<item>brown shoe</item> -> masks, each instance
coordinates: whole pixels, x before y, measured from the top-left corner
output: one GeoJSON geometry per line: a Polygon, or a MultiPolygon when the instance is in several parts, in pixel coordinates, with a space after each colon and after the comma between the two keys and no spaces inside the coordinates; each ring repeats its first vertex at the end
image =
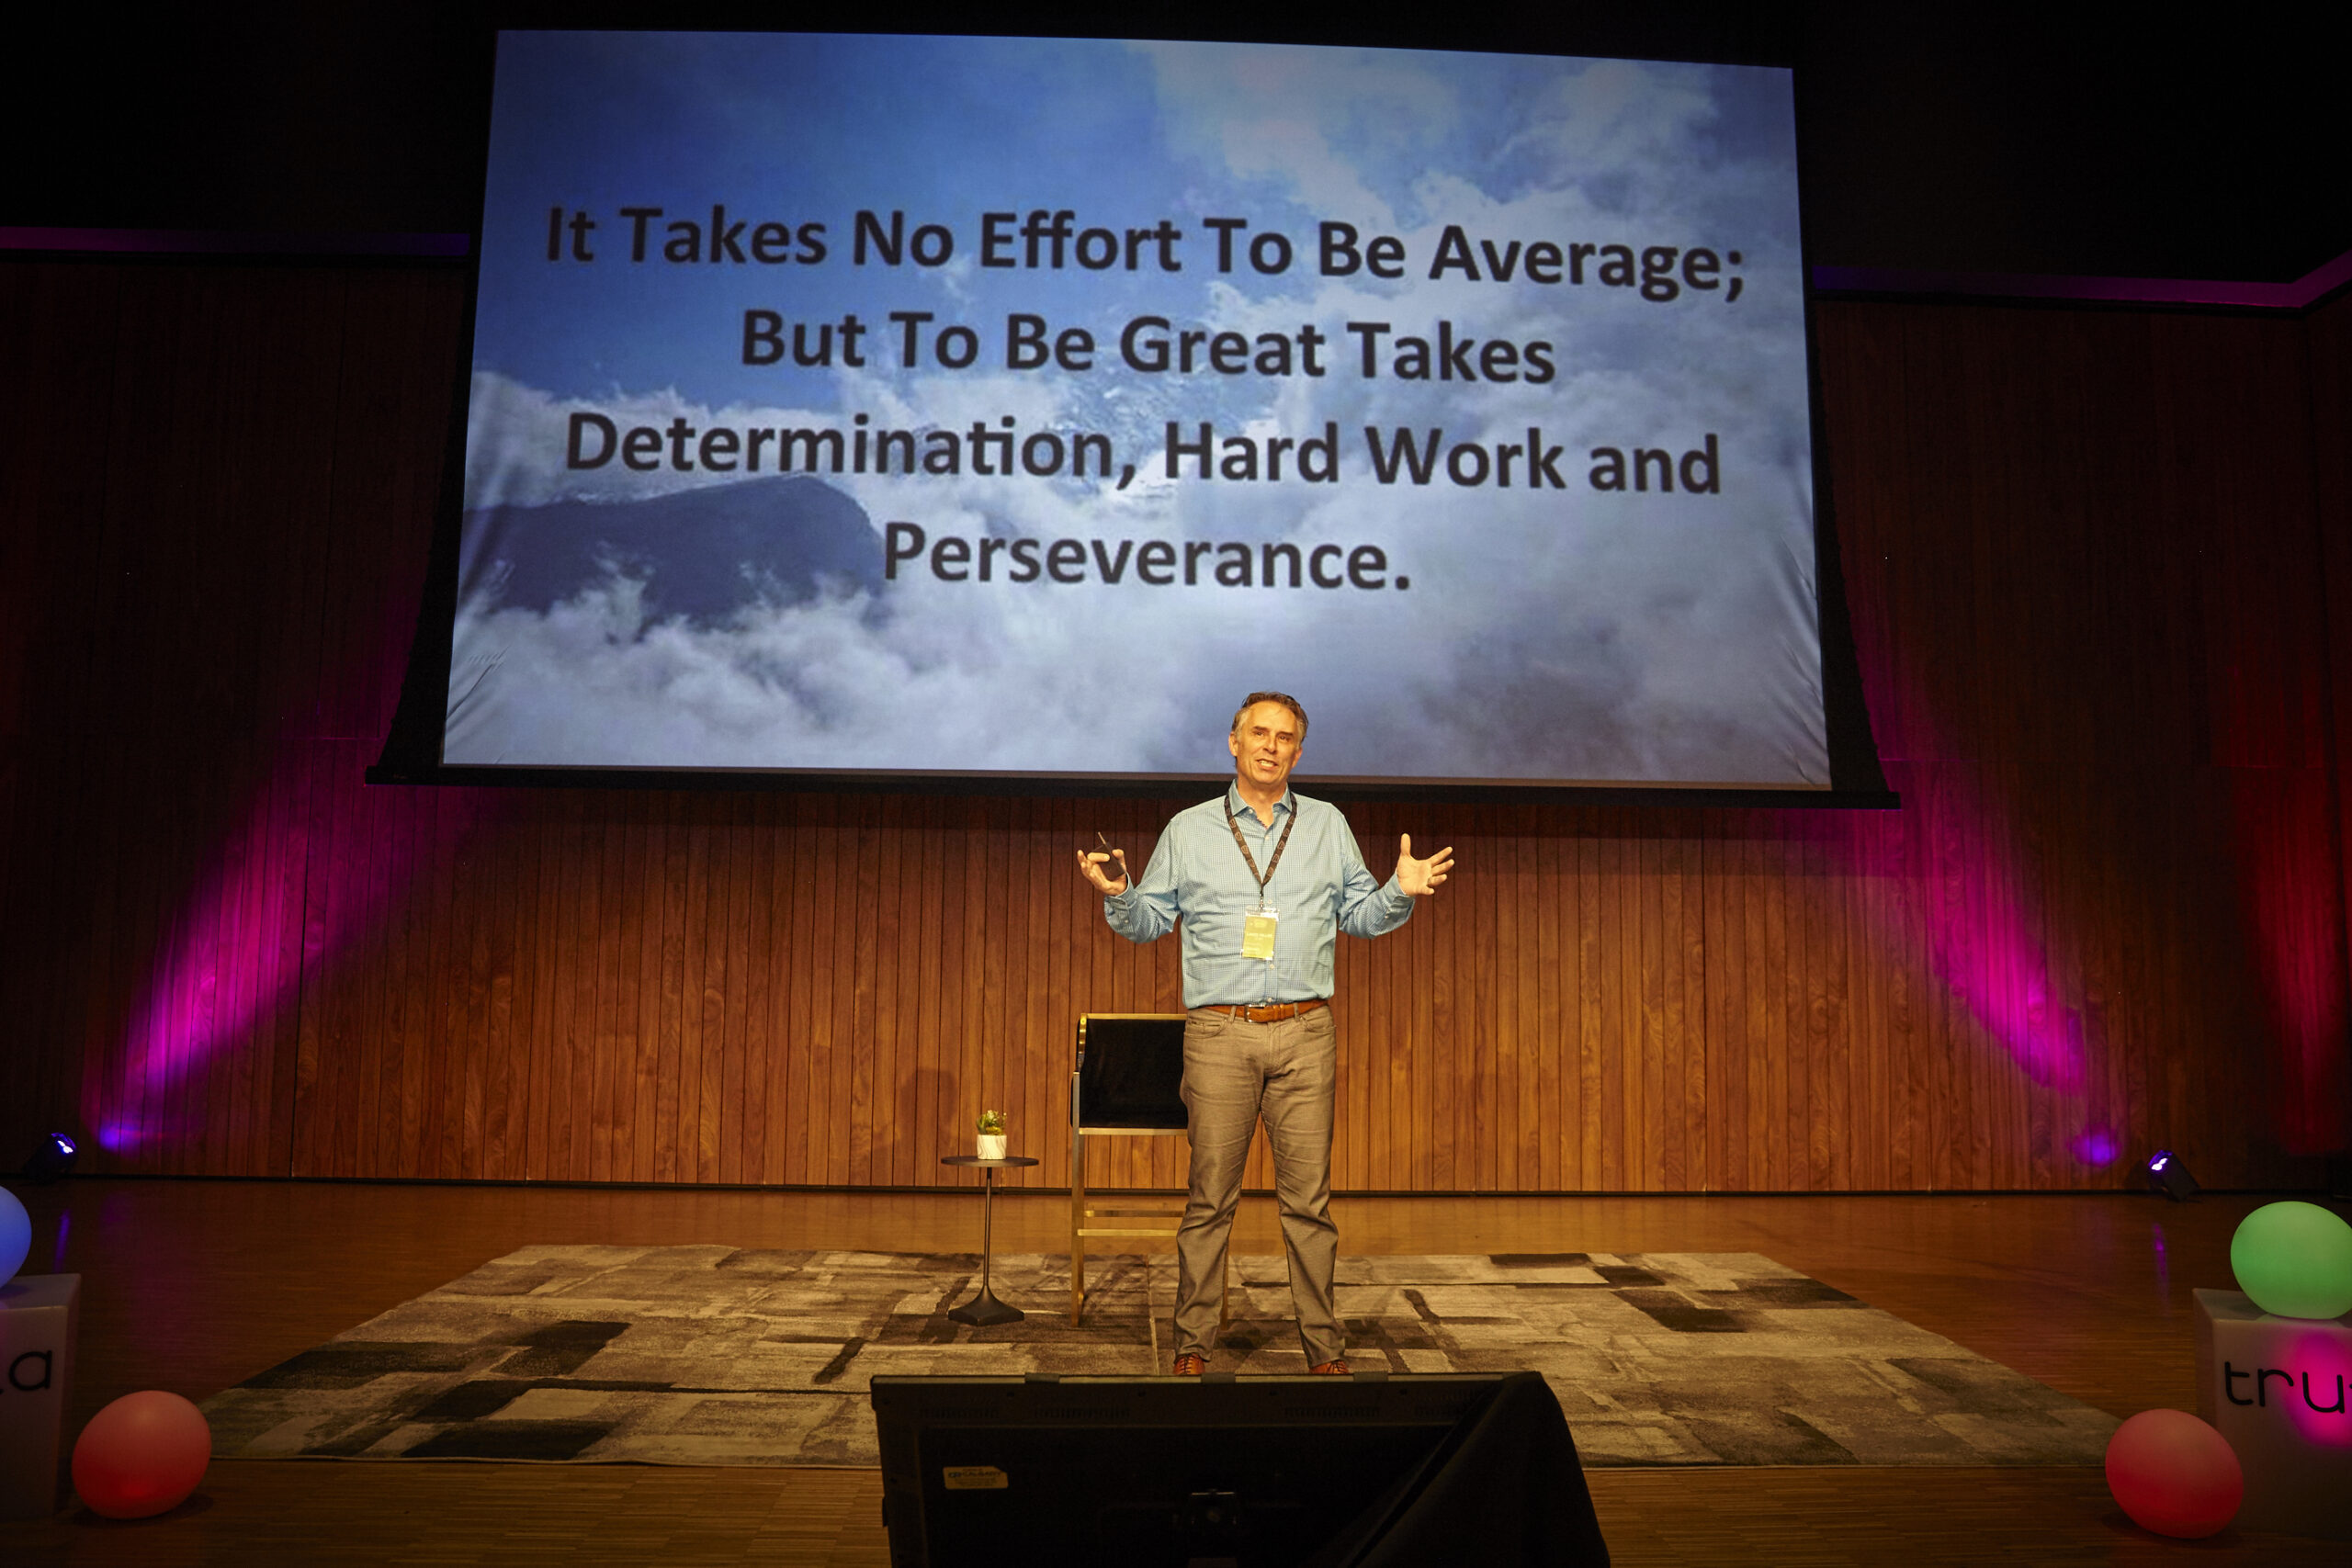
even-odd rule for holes
{"type": "Polygon", "coordinates": [[[1335,1359],[1331,1360],[1311,1367],[1310,1373],[1317,1375],[1351,1375],[1351,1369],[1345,1359],[1335,1359]]]}
{"type": "Polygon", "coordinates": [[[1182,1377],[1202,1377],[1205,1371],[1205,1360],[1204,1356],[1197,1352],[1184,1352],[1175,1357],[1171,1369],[1171,1375],[1182,1377]]]}

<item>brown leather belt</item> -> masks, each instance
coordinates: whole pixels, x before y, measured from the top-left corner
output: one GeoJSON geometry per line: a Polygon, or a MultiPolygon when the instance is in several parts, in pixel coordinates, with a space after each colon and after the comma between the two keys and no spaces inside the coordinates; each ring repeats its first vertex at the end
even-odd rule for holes
{"type": "Polygon", "coordinates": [[[1328,1006],[1328,999],[1317,998],[1295,1002],[1257,1005],[1206,1004],[1204,1010],[1212,1010],[1261,1024],[1286,1021],[1328,1006]]]}

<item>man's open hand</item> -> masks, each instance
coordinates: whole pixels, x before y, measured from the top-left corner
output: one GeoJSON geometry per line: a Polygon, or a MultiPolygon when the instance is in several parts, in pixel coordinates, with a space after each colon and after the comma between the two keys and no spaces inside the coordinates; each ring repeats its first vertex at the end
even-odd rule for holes
{"type": "Polygon", "coordinates": [[[1412,857],[1409,835],[1401,835],[1399,853],[1395,874],[1400,890],[1409,896],[1427,897],[1444,882],[1453,864],[1452,847],[1442,849],[1424,859],[1412,857]]]}
{"type": "Polygon", "coordinates": [[[1079,863],[1085,878],[1105,896],[1113,896],[1122,893],[1127,886],[1127,875],[1123,851],[1114,851],[1107,855],[1100,852],[1078,851],[1079,863]],[[1112,871],[1118,873],[1115,878],[1106,874],[1112,871]]]}

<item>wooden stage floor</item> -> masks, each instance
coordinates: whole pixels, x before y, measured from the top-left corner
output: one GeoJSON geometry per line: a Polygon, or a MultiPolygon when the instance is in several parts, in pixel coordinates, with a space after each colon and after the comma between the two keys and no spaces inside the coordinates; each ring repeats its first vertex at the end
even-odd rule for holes
{"type": "MultiPolygon", "coordinates": [[[[18,1191],[35,1220],[29,1271],[73,1270],[85,1277],[74,1429],[107,1399],[155,1386],[201,1398],[522,1244],[598,1242],[972,1251],[978,1242],[978,1194],[769,1192],[79,1179],[18,1191]]],[[[2264,1198],[2215,1196],[2188,1206],[2138,1195],[2034,1196],[1346,1198],[1335,1201],[1345,1247],[1359,1253],[1758,1251],[2118,1415],[2194,1404],[2190,1290],[2231,1286],[2227,1246],[2235,1223],[2264,1198]]],[[[222,1461],[184,1507],[152,1522],[107,1523],[74,1508],[44,1524],[0,1525],[0,1562],[153,1567],[272,1562],[368,1564],[663,1563],[884,1564],[878,1472],[222,1461]]],[[[2233,1530],[2204,1543],[2177,1543],[2139,1531],[2113,1505],[2098,1470],[1790,1469],[1595,1472],[1590,1483],[1615,1562],[1623,1564],[1808,1564],[2338,1563],[2344,1545],[2233,1530]]],[[[1050,1252],[1065,1246],[1066,1198],[1014,1194],[998,1204],[998,1247],[1050,1252]]],[[[1244,1250],[1278,1250],[1270,1200],[1250,1198],[1239,1224],[1244,1250]]]]}

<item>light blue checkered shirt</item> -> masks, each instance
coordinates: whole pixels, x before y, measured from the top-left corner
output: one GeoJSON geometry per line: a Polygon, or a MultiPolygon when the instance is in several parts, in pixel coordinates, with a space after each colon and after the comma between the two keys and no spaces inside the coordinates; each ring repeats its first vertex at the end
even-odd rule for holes
{"type": "Polygon", "coordinates": [[[1330,997],[1338,931],[1369,939],[1396,929],[1409,918],[1414,901],[1392,879],[1381,885],[1368,873],[1350,824],[1334,806],[1287,790],[1265,826],[1230,784],[1225,795],[1178,813],[1163,830],[1145,872],[1124,893],[1104,897],[1106,922],[1119,934],[1137,943],[1157,940],[1182,922],[1183,993],[1186,1007],[1293,1001],[1330,997]],[[1226,823],[1227,804],[1261,873],[1266,869],[1294,813],[1298,820],[1263,896],[1279,914],[1272,960],[1242,958],[1243,920],[1260,903],[1260,889],[1226,823]]]}

